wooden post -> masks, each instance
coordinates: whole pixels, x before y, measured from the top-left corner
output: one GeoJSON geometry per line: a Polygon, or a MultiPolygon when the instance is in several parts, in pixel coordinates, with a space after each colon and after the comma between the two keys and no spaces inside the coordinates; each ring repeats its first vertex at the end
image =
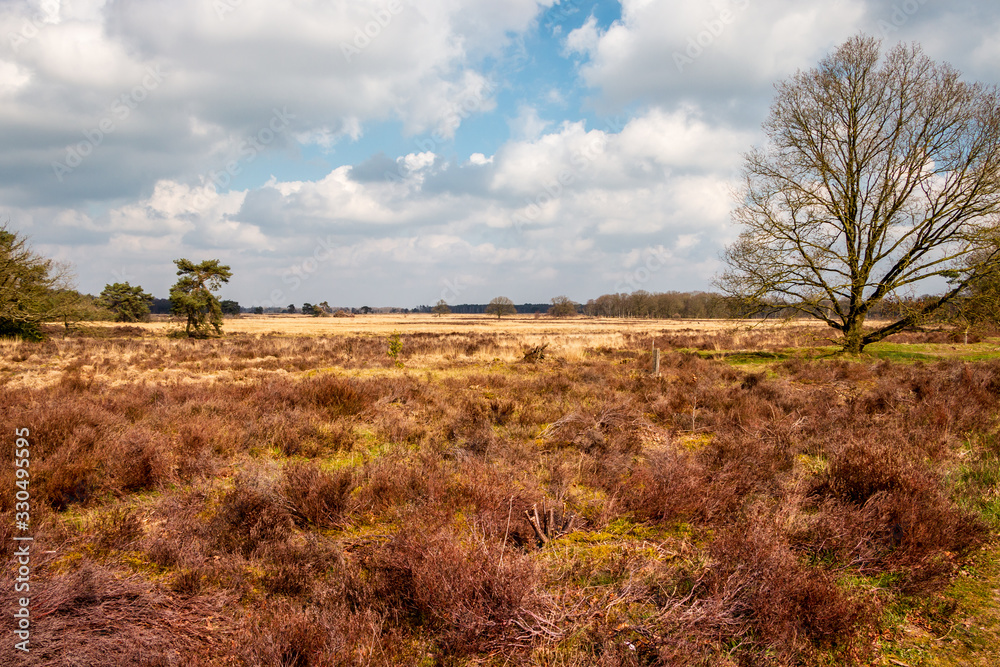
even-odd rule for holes
{"type": "Polygon", "coordinates": [[[660,365],[660,351],[654,347],[653,352],[652,375],[659,375],[660,365]]]}

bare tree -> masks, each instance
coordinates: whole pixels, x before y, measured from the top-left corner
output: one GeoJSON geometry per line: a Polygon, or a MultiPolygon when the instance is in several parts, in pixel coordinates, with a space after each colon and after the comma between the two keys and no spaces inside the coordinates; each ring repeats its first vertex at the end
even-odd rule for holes
{"type": "Polygon", "coordinates": [[[738,239],[723,255],[729,267],[716,284],[751,310],[789,307],[824,321],[844,334],[844,351],[858,353],[867,345],[911,325],[962,294],[967,285],[998,262],[997,250],[982,252],[1000,207],[1000,111],[996,86],[962,82],[956,69],[929,60],[917,45],[898,45],[883,56],[879,40],[857,35],[812,69],[777,85],[777,94],[764,127],[769,143],[745,155],[744,182],[734,220],[744,227],[738,239]],[[885,326],[865,329],[865,318],[876,303],[934,277],[951,280],[943,293],[885,326]]]}
{"type": "Polygon", "coordinates": [[[507,297],[499,296],[492,299],[485,309],[486,314],[495,314],[499,320],[504,315],[513,315],[517,312],[512,300],[507,297]]]}
{"type": "Polygon", "coordinates": [[[436,316],[439,316],[451,313],[451,310],[444,299],[440,299],[437,303],[433,308],[432,311],[436,316]]]}
{"type": "MultiPolygon", "coordinates": [[[[967,283],[960,297],[947,307],[944,319],[965,331],[967,343],[969,329],[978,329],[986,331],[995,331],[1000,325],[1000,265],[994,264],[993,270],[980,270],[975,278],[967,283]]],[[[1000,246],[1000,239],[996,239],[993,245],[970,255],[966,260],[967,264],[980,264],[983,253],[997,253],[1000,246]]],[[[959,279],[963,276],[962,272],[955,271],[952,276],[952,280],[959,279]]]]}
{"type": "Polygon", "coordinates": [[[577,304],[565,296],[558,296],[551,299],[552,305],[548,310],[548,314],[557,317],[563,317],[577,314],[577,304]]]}

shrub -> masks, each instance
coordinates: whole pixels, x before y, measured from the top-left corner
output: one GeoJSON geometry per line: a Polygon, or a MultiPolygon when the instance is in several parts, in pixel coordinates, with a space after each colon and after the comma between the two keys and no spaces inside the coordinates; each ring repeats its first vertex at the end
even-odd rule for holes
{"type": "Polygon", "coordinates": [[[826,471],[815,483],[811,494],[830,496],[857,505],[862,505],[877,494],[907,488],[920,484],[916,471],[909,469],[899,452],[895,451],[885,444],[850,442],[834,455],[826,471]]]}
{"type": "Polygon", "coordinates": [[[379,397],[371,384],[348,378],[343,378],[328,374],[323,374],[304,381],[301,386],[293,389],[297,394],[304,395],[312,404],[325,410],[329,416],[349,416],[356,415],[371,407],[379,397]]]}
{"type": "Polygon", "coordinates": [[[41,494],[53,509],[59,511],[64,510],[73,504],[86,504],[97,494],[102,476],[98,463],[90,453],[62,450],[53,456],[45,458],[36,470],[38,485],[43,490],[41,494]]]}
{"type": "Polygon", "coordinates": [[[770,517],[751,514],[717,536],[710,549],[714,564],[706,580],[708,596],[702,603],[709,611],[701,622],[746,638],[751,647],[755,663],[788,664],[798,656],[806,655],[815,647],[838,650],[845,656],[865,648],[855,642],[859,628],[875,621],[874,609],[840,590],[830,575],[819,569],[807,567],[798,561],[770,517]]]}
{"type": "Polygon", "coordinates": [[[249,558],[260,546],[286,539],[290,533],[291,519],[280,498],[261,479],[237,476],[233,489],[225,494],[212,520],[210,530],[217,548],[225,552],[236,553],[249,558]]]}
{"type": "Polygon", "coordinates": [[[411,523],[373,557],[370,566],[373,578],[374,593],[388,608],[404,614],[416,625],[425,625],[436,635],[445,654],[459,656],[482,650],[492,643],[499,642],[511,630],[511,624],[532,602],[535,574],[529,559],[512,552],[501,553],[500,548],[445,525],[420,528],[411,523]]]}
{"type": "Polygon", "coordinates": [[[247,664],[257,666],[274,665],[284,667],[309,667],[330,664],[325,661],[325,656],[329,648],[329,631],[318,617],[315,611],[301,611],[286,605],[275,605],[270,611],[271,616],[268,620],[259,619],[260,625],[253,629],[248,628],[243,651],[247,664]]]}
{"type": "Polygon", "coordinates": [[[154,488],[167,476],[167,470],[162,453],[167,449],[166,438],[144,429],[132,429],[122,436],[123,443],[111,466],[117,487],[123,492],[130,492],[154,488]]]}
{"type": "Polygon", "coordinates": [[[293,516],[299,525],[310,524],[323,528],[339,526],[347,506],[347,502],[354,485],[353,475],[351,469],[342,469],[331,472],[325,472],[315,463],[291,463],[284,469],[282,493],[287,500],[293,516]]]}
{"type": "Polygon", "coordinates": [[[269,593],[291,597],[302,596],[312,591],[314,587],[320,584],[325,574],[341,555],[325,542],[321,542],[315,535],[309,534],[300,541],[292,542],[275,542],[260,550],[258,554],[265,566],[263,585],[269,593]]]}

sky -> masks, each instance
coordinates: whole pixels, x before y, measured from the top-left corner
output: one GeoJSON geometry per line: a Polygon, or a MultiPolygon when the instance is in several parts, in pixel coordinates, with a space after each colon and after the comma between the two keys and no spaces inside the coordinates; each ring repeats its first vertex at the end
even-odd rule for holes
{"type": "Polygon", "coordinates": [[[243,0],[0,0],[0,220],[29,237],[36,252],[72,264],[79,290],[96,295],[109,283],[127,281],[163,298],[176,279],[174,259],[221,259],[234,273],[219,295],[246,306],[318,303],[359,307],[483,303],[500,294],[520,303],[542,303],[561,294],[581,302],[610,292],[711,290],[724,246],[738,236],[730,217],[744,152],[764,141],[762,130],[777,82],[816,64],[849,37],[865,32],[888,45],[916,41],[932,59],[952,63],[971,81],[1000,83],[1000,2],[904,0],[243,0]]]}

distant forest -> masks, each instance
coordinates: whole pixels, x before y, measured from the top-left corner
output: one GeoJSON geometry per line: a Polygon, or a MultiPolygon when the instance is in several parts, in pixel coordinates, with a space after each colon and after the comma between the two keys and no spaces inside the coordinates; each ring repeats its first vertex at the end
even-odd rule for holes
{"type": "MultiPolygon", "coordinates": [[[[719,319],[748,316],[748,313],[740,313],[730,300],[717,293],[696,291],[690,292],[656,292],[638,291],[631,293],[606,294],[576,305],[578,314],[594,317],[663,319],[719,319]]],[[[352,314],[401,314],[410,313],[433,314],[433,306],[423,305],[410,309],[399,307],[330,307],[331,312],[341,311],[352,314]]],[[[870,314],[875,317],[896,317],[905,308],[912,307],[928,296],[901,302],[887,301],[882,303],[870,314]]],[[[548,314],[552,303],[524,303],[513,305],[519,315],[548,314]]],[[[449,304],[450,313],[458,314],[485,314],[488,304],[449,304]]],[[[260,312],[272,314],[293,312],[288,307],[264,309],[240,306],[235,302],[229,301],[235,311],[245,313],[260,312]]],[[[170,299],[154,298],[150,308],[152,314],[170,314],[170,299]]],[[[770,313],[755,313],[750,317],[796,317],[796,312],[776,306],[770,313]]],[[[301,305],[294,312],[303,313],[301,305]]]]}

